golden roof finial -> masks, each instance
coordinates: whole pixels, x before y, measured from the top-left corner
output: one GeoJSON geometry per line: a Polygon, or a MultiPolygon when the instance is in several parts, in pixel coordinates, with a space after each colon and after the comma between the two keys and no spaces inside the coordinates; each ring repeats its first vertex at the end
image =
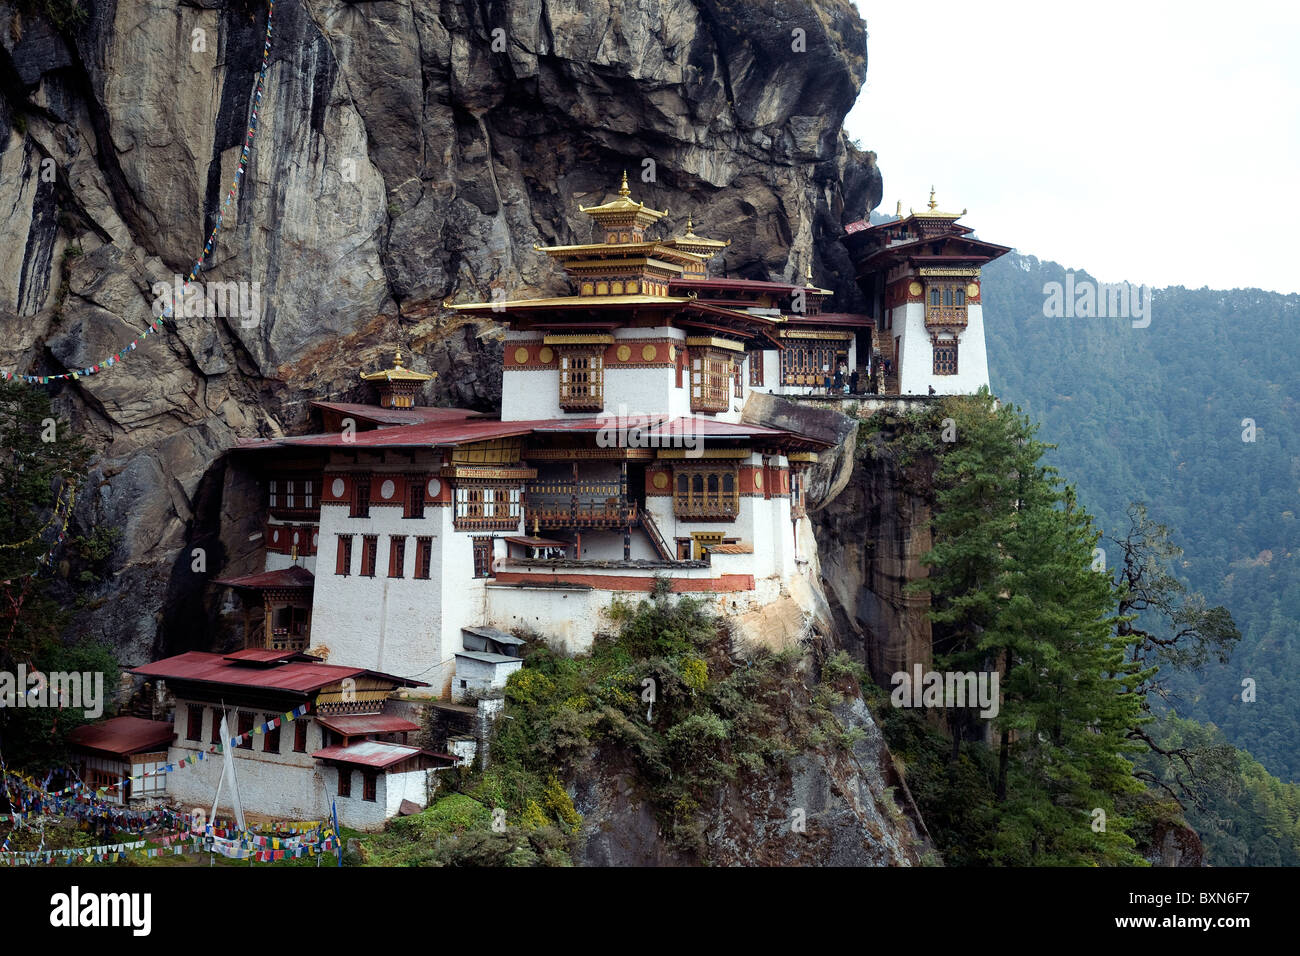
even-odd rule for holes
{"type": "Polygon", "coordinates": [[[402,357],[401,353],[400,348],[396,350],[394,364],[394,368],[402,368],[402,357]]]}
{"type": "Polygon", "coordinates": [[[928,203],[928,207],[931,211],[937,208],[937,203],[935,199],[935,187],[932,185],[930,192],[930,198],[928,203]]]}
{"type": "Polygon", "coordinates": [[[621,185],[619,191],[619,195],[623,197],[630,197],[630,190],[628,183],[627,172],[623,170],[621,185]]]}
{"type": "Polygon", "coordinates": [[[813,273],[811,255],[807,263],[805,275],[806,279],[805,288],[814,288],[812,281],[813,273]]]}
{"type": "Polygon", "coordinates": [[[901,199],[896,200],[896,217],[902,219],[902,208],[901,199]]]}

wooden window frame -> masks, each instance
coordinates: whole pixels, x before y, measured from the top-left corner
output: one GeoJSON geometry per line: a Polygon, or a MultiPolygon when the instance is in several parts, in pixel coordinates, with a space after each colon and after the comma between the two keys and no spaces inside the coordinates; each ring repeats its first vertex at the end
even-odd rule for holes
{"type": "Polygon", "coordinates": [[[377,780],[378,774],[374,771],[362,771],[363,781],[363,787],[362,800],[369,802],[377,802],[377,780]]]}
{"type": "Polygon", "coordinates": [[[293,750],[294,753],[307,753],[307,740],[308,722],[304,717],[294,721],[294,729],[295,727],[293,750]]]}
{"type": "Polygon", "coordinates": [[[935,376],[941,375],[945,376],[958,374],[959,364],[958,340],[938,340],[933,343],[933,360],[932,371],[935,376]],[[948,353],[952,355],[948,359],[948,353]]]}
{"type": "Polygon", "coordinates": [[[739,468],[735,466],[714,465],[706,467],[674,469],[673,492],[674,515],[679,519],[698,520],[718,520],[735,521],[739,515],[739,468]]]}
{"type": "Polygon", "coordinates": [[[730,409],[731,391],[729,380],[733,378],[732,365],[732,356],[720,349],[699,348],[692,350],[690,365],[690,407],[692,412],[724,412],[730,409]]]}
{"type": "Polygon", "coordinates": [[[604,353],[601,347],[561,348],[559,359],[559,405],[563,411],[581,411],[604,410],[604,353]]]}
{"type": "Polygon", "coordinates": [[[764,353],[761,351],[751,351],[749,354],[749,383],[750,387],[763,386],[764,358],[764,353]]]}
{"type": "Polygon", "coordinates": [[[403,515],[404,518],[421,519],[425,517],[425,487],[427,482],[424,476],[407,476],[403,515]]]}
{"type": "Polygon", "coordinates": [[[370,514],[370,487],[371,483],[369,474],[358,474],[353,476],[353,482],[351,491],[350,512],[350,518],[368,518],[370,514]]]}
{"type": "Polygon", "coordinates": [[[362,547],[360,576],[374,578],[377,574],[377,563],[378,535],[362,535],[362,547]]]}
{"type": "Polygon", "coordinates": [[[406,536],[391,535],[390,540],[390,550],[388,576],[392,578],[404,578],[404,571],[406,536]]]}
{"type": "Polygon", "coordinates": [[[337,796],[351,798],[351,784],[352,768],[339,765],[337,769],[338,779],[337,796]]]}
{"type": "Polygon", "coordinates": [[[429,536],[416,536],[416,555],[414,573],[415,579],[427,580],[431,578],[432,549],[433,538],[429,536]]]}
{"type": "Polygon", "coordinates": [[[237,749],[253,750],[251,731],[256,724],[256,713],[248,711],[238,711],[238,723],[237,736],[241,738],[241,742],[237,749]]]}
{"type": "Polygon", "coordinates": [[[336,576],[351,576],[353,534],[337,534],[336,567],[335,572],[336,576]]]}
{"type": "Polygon", "coordinates": [[[490,536],[476,536],[472,538],[474,578],[489,578],[493,576],[492,562],[493,558],[493,546],[494,538],[490,536]]]}
{"type": "Polygon", "coordinates": [[[964,284],[955,282],[935,282],[927,284],[927,292],[925,298],[925,325],[930,326],[966,326],[968,319],[967,304],[964,284]]]}
{"type": "Polygon", "coordinates": [[[221,739],[220,726],[222,715],[222,711],[216,707],[212,707],[212,724],[210,738],[210,743],[224,745],[228,742],[221,739]]]}
{"type": "Polygon", "coordinates": [[[834,346],[814,343],[794,343],[785,345],[781,350],[780,384],[806,387],[825,388],[828,375],[832,382],[836,363],[836,350],[834,346]],[[823,371],[823,366],[829,366],[829,372],[823,371]]]}
{"type": "Polygon", "coordinates": [[[485,530],[508,531],[517,530],[523,515],[523,495],[519,486],[508,481],[458,481],[453,494],[454,514],[453,525],[456,530],[485,530]]]}
{"type": "Polygon", "coordinates": [[[200,705],[190,703],[187,707],[187,721],[186,740],[202,742],[202,731],[204,708],[200,705]]]}
{"type": "Polygon", "coordinates": [[[280,738],[281,734],[280,727],[278,726],[263,735],[264,741],[263,752],[279,755],[281,751],[281,747],[280,738]]]}

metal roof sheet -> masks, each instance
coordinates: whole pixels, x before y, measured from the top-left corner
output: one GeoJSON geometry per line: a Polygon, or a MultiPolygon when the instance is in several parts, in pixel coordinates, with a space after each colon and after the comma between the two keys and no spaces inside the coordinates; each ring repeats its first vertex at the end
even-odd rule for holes
{"type": "Polygon", "coordinates": [[[454,655],[459,658],[462,657],[490,664],[511,663],[522,663],[522,658],[486,652],[474,651],[459,651],[454,655]]]}
{"type": "Polygon", "coordinates": [[[422,754],[455,762],[452,757],[412,746],[376,741],[361,741],[350,745],[328,747],[310,754],[315,759],[333,761],[377,769],[383,769],[422,754]]]}
{"type": "Polygon", "coordinates": [[[326,728],[348,737],[376,733],[392,733],[417,731],[421,728],[417,723],[394,715],[374,714],[372,715],[349,715],[325,716],[318,718],[318,722],[326,728]]]}
{"type": "Polygon", "coordinates": [[[523,646],[526,641],[511,634],[492,627],[485,626],[463,627],[462,631],[489,639],[497,643],[523,646]]]}
{"type": "Polygon", "coordinates": [[[175,736],[172,722],[149,720],[132,716],[120,716],[74,728],[69,734],[69,741],[73,746],[121,756],[166,749],[175,736]]]}
{"type": "Polygon", "coordinates": [[[279,570],[257,573],[231,578],[218,579],[215,583],[232,587],[255,589],[284,588],[302,588],[314,586],[314,574],[305,568],[295,565],[279,570]]]}
{"type": "Polygon", "coordinates": [[[129,672],[149,677],[304,694],[308,694],[346,678],[366,675],[393,682],[395,686],[429,686],[423,682],[360,668],[313,662],[289,662],[268,667],[250,667],[219,654],[192,651],[134,668],[129,672]]]}

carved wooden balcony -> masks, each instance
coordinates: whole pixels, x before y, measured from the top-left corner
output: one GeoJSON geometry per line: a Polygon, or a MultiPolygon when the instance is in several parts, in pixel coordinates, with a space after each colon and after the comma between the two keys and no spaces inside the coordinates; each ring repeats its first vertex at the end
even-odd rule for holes
{"type": "Polygon", "coordinates": [[[942,307],[938,306],[926,306],[925,322],[926,328],[965,328],[967,324],[967,308],[963,306],[942,307]]]}

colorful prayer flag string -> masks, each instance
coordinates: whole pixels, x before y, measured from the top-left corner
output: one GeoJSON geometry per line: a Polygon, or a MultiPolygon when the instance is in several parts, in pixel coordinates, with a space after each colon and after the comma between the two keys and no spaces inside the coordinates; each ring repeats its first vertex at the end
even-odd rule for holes
{"type": "MultiPolygon", "coordinates": [[[[117,366],[128,352],[135,351],[141,340],[163,329],[163,319],[174,316],[174,305],[168,302],[140,336],[98,363],[85,368],[54,375],[27,375],[7,370],[0,373],[5,381],[16,380],[35,385],[45,385],[57,381],[79,381],[82,376],[90,376],[117,366]]],[[[262,97],[269,68],[273,25],[274,0],[270,1],[268,10],[262,62],[255,88],[249,122],[236,171],[223,205],[227,207],[232,205],[245,174],[258,123],[262,97]]],[[[192,283],[201,271],[215,244],[215,240],[224,220],[224,210],[219,208],[211,231],[183,286],[182,295],[188,295],[192,283]]]]}

